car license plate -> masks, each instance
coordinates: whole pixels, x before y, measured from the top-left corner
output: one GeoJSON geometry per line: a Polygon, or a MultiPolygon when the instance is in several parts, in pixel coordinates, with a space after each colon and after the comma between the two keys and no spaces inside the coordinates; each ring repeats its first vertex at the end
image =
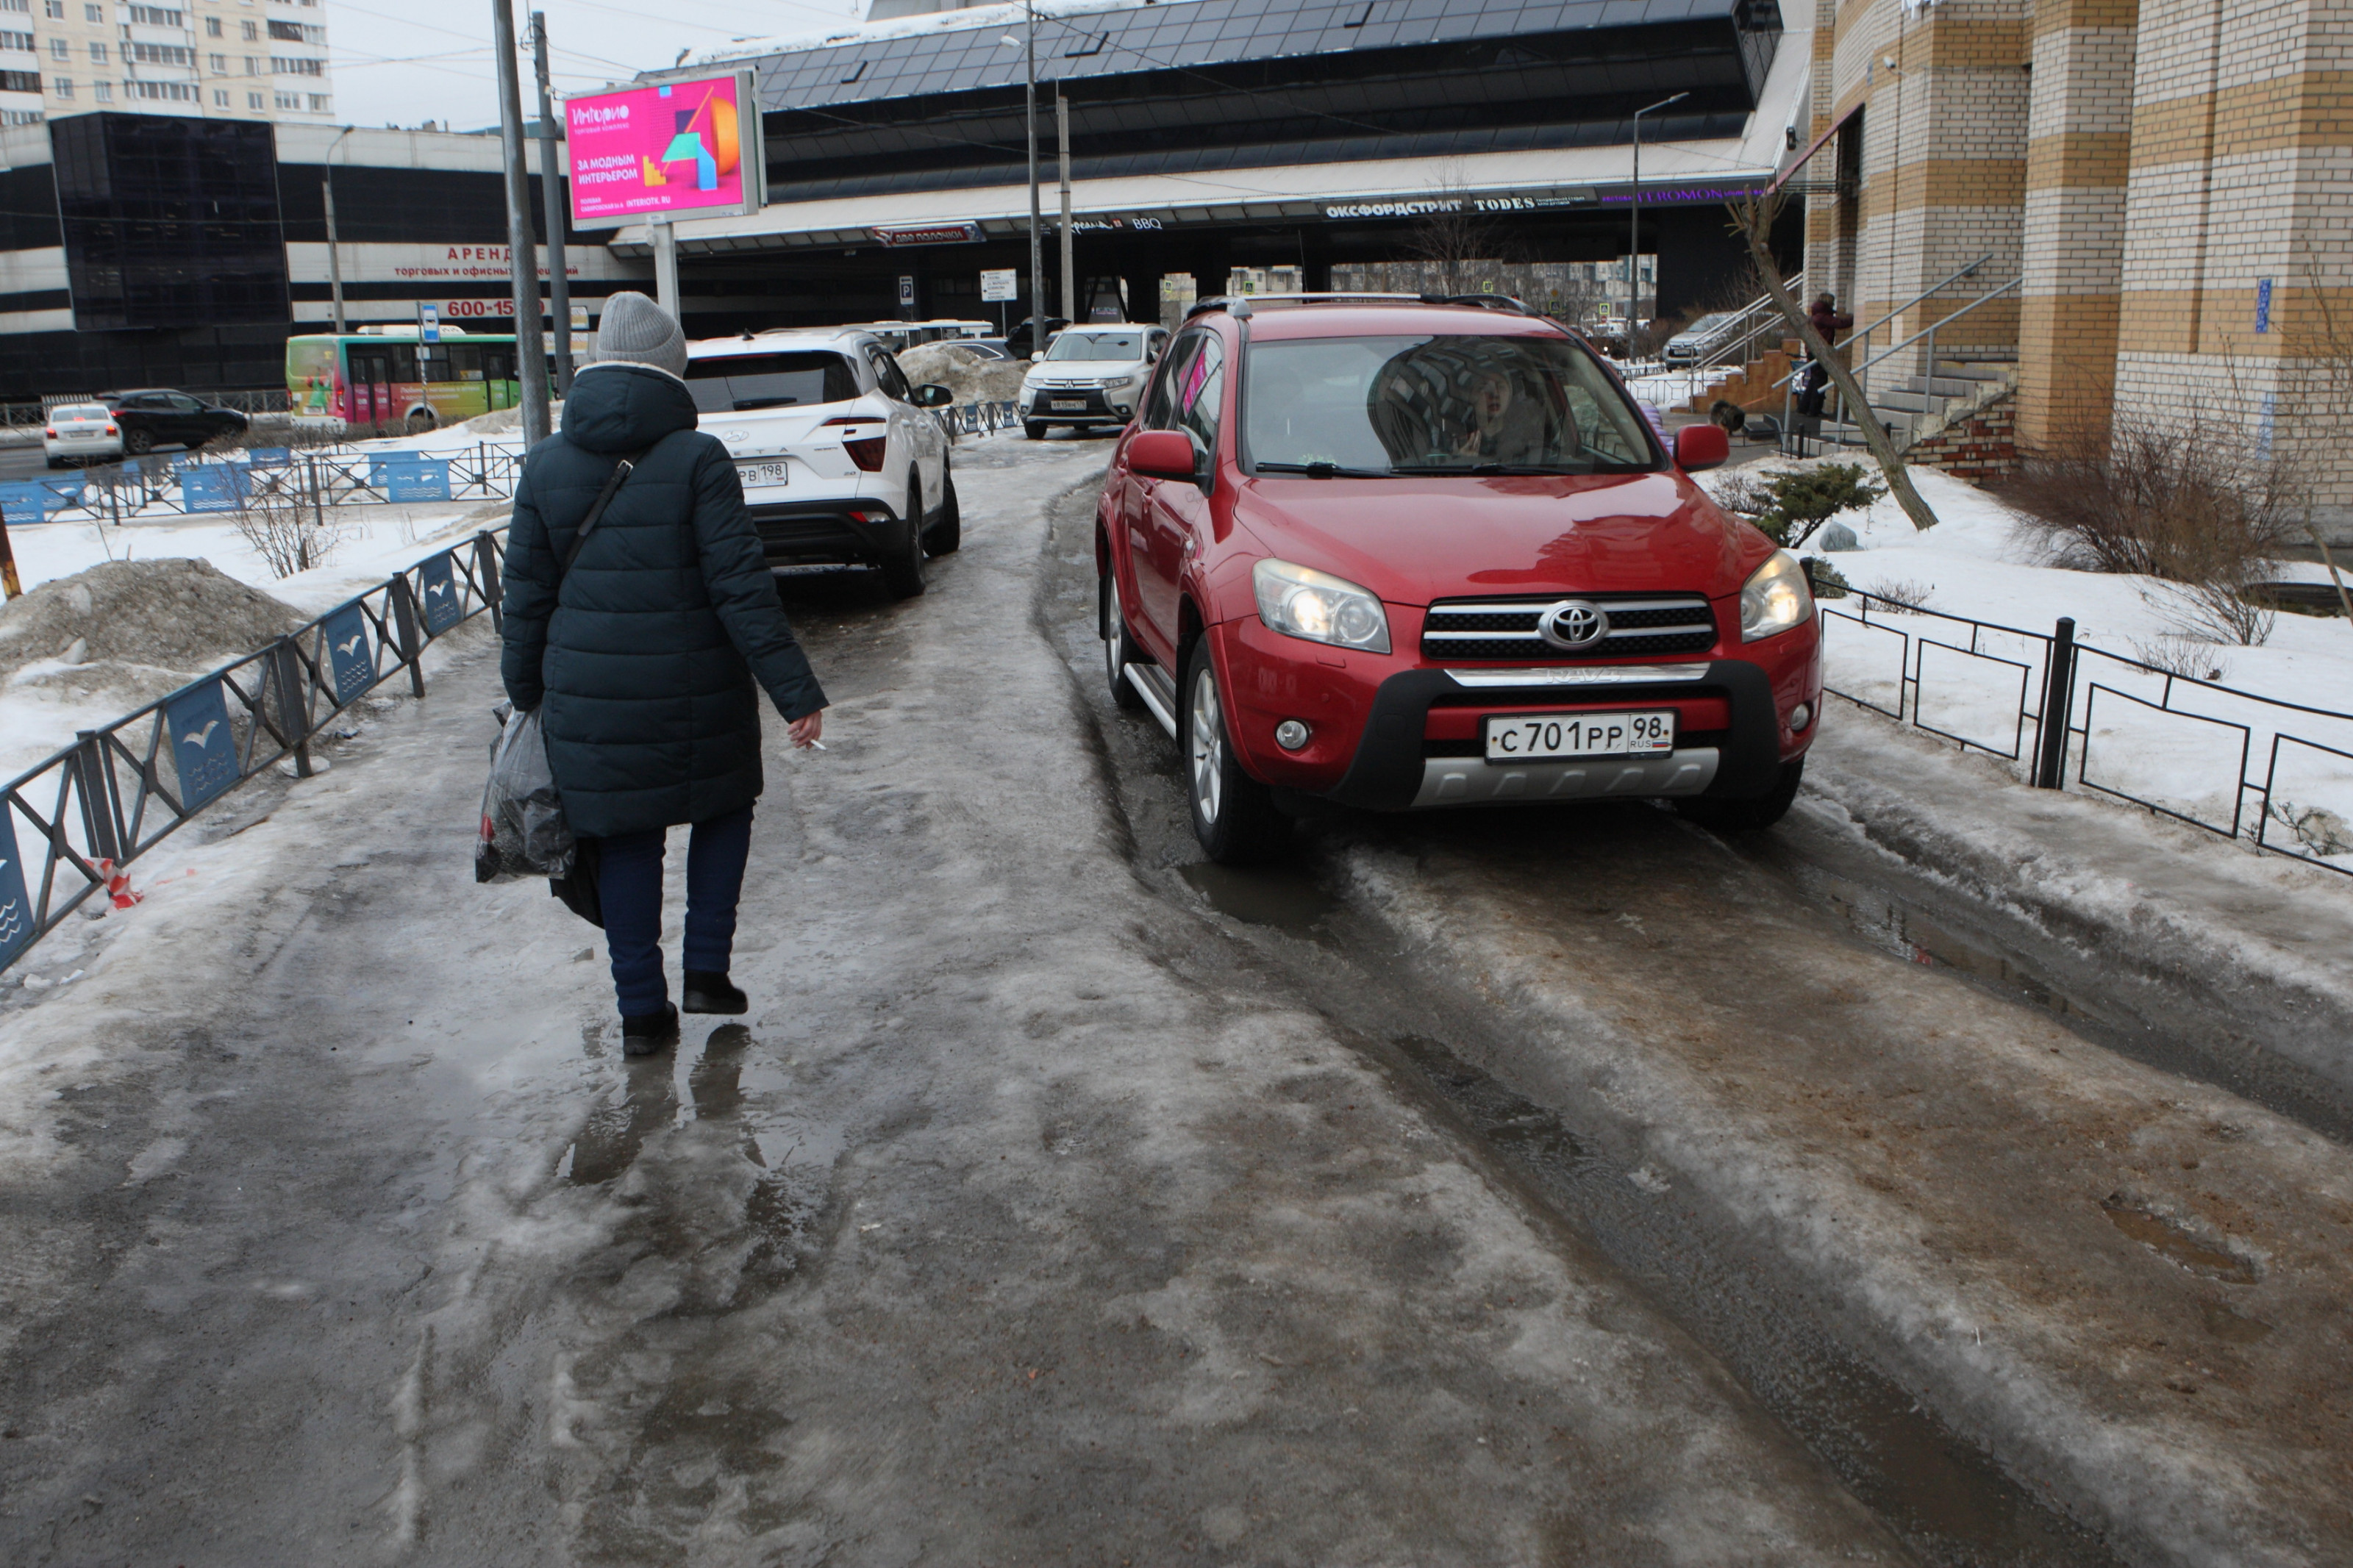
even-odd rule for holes
{"type": "Polygon", "coordinates": [[[1087,406],[1086,400],[1082,398],[1055,398],[1050,400],[1050,409],[1054,412],[1084,412],[1087,406]]]}
{"type": "Polygon", "coordinates": [[[786,486],[788,482],[788,464],[782,460],[767,461],[740,461],[736,464],[740,481],[744,488],[786,486]]]}
{"type": "Polygon", "coordinates": [[[1596,757],[1662,755],[1673,751],[1677,713],[1671,710],[1655,711],[1490,716],[1484,721],[1484,756],[1490,763],[1596,757]]]}

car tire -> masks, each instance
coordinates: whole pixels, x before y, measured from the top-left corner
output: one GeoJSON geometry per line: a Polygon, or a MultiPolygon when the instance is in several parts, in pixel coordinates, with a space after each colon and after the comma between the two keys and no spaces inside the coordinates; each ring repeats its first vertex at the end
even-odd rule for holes
{"type": "Polygon", "coordinates": [[[65,459],[52,456],[46,458],[47,468],[53,470],[61,468],[67,466],[65,459]]]}
{"type": "Polygon", "coordinates": [[[1125,667],[1136,661],[1133,641],[1125,624],[1124,607],[1119,595],[1114,571],[1099,577],[1099,633],[1104,644],[1105,670],[1111,698],[1116,708],[1133,712],[1145,708],[1143,698],[1123,675],[1125,667]]]}
{"type": "Polygon", "coordinates": [[[406,421],[406,433],[413,436],[427,433],[438,428],[438,423],[437,416],[427,408],[411,411],[406,421]]]}
{"type": "Polygon", "coordinates": [[[1762,795],[1744,799],[1700,796],[1679,799],[1674,803],[1679,813],[1688,819],[1719,832],[1744,832],[1763,830],[1775,825],[1787,814],[1801,784],[1804,763],[1803,756],[1781,765],[1772,787],[1762,795]]]}
{"type": "Polygon", "coordinates": [[[921,595],[926,589],[922,519],[922,495],[919,478],[910,473],[906,500],[908,521],[903,545],[884,557],[881,567],[886,586],[894,598],[904,599],[921,595]]]}
{"type": "Polygon", "coordinates": [[[938,519],[924,531],[924,549],[934,557],[953,553],[960,548],[961,537],[960,504],[952,474],[944,461],[943,468],[944,500],[938,519]]]}
{"type": "Polygon", "coordinates": [[[1185,678],[1179,689],[1179,750],[1195,836],[1209,859],[1223,866],[1244,867],[1266,864],[1282,852],[1291,837],[1291,822],[1275,807],[1270,788],[1242,771],[1229,736],[1224,702],[1206,637],[1197,639],[1185,662],[1185,678]]]}
{"type": "Polygon", "coordinates": [[[141,429],[129,429],[124,431],[122,439],[125,451],[133,455],[145,455],[153,449],[154,440],[152,432],[141,429]]]}
{"type": "Polygon", "coordinates": [[[1037,441],[1045,438],[1048,427],[1045,422],[1034,420],[1026,420],[1023,425],[1024,435],[1029,440],[1037,441]]]}

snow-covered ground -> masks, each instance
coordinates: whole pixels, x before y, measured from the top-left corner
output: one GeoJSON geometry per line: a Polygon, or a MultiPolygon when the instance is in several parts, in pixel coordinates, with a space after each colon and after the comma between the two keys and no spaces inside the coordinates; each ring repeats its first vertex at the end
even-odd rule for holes
{"type": "MultiPolygon", "coordinates": [[[[2316,748],[2353,753],[2353,636],[2347,620],[2282,613],[2259,647],[2202,642],[2179,597],[2156,580],[2049,566],[2038,542],[2017,532],[2014,514],[1972,485],[1932,470],[1913,469],[1915,483],[1940,521],[1933,531],[1917,531],[1891,497],[1837,520],[1854,530],[1862,548],[1830,557],[1852,586],[2031,636],[1978,628],[1931,614],[1894,614],[1854,598],[1825,603],[1829,682],[1841,693],[1993,752],[2031,755],[2039,705],[2047,638],[2062,616],[2074,619],[2078,646],[2116,658],[2080,658],[2072,722],[2089,727],[2089,748],[2071,752],[2068,787],[2103,786],[2209,826],[2252,837],[2262,811],[2261,785],[2271,779],[2273,813],[2265,841],[2352,868],[2353,759],[2316,748]],[[2132,668],[2153,653],[2179,660],[2224,690],[2132,668]],[[2331,710],[2299,713],[2275,703],[2331,710]]],[[[2327,582],[2319,564],[2280,563],[2277,581],[2327,582]]],[[[1797,465],[1771,458],[1738,474],[1765,477],[1797,465]]]]}

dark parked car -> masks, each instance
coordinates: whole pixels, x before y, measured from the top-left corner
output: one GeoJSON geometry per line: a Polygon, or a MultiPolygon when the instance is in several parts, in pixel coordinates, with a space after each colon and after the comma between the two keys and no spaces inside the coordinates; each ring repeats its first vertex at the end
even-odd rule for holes
{"type": "Polygon", "coordinates": [[[1005,341],[1008,352],[1013,357],[1026,361],[1050,344],[1057,334],[1071,324],[1067,319],[1049,315],[1044,321],[1045,341],[1041,344],[1035,341],[1037,328],[1036,318],[1026,318],[1017,324],[1005,341]]]}
{"type": "Polygon", "coordinates": [[[113,410],[125,452],[137,455],[165,446],[180,446],[194,449],[221,436],[245,434],[249,422],[243,413],[209,405],[186,393],[169,389],[149,389],[100,395],[98,401],[113,410]]]}

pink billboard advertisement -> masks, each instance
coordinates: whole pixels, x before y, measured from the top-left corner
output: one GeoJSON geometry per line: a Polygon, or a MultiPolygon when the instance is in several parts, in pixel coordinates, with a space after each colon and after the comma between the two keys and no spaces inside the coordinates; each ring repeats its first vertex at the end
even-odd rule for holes
{"type": "Polygon", "coordinates": [[[757,107],[750,107],[750,135],[744,134],[744,108],[753,104],[748,72],[585,94],[565,100],[566,137],[574,223],[580,227],[609,226],[666,216],[712,216],[755,211],[762,198],[757,107]]]}

